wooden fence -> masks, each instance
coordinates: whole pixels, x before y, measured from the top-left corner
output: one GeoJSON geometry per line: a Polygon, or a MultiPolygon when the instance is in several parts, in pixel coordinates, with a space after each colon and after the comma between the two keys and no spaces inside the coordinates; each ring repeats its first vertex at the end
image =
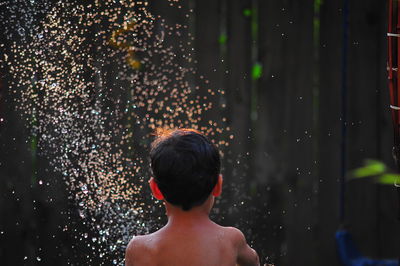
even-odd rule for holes
{"type": "MultiPolygon", "coordinates": [[[[214,115],[225,117],[235,136],[226,152],[224,161],[225,189],[223,198],[217,205],[222,215],[212,214],[222,224],[238,226],[261,255],[262,262],[268,261],[281,265],[339,265],[334,238],[335,231],[343,225],[350,231],[362,253],[374,257],[395,257],[400,248],[398,239],[400,227],[396,219],[397,197],[394,187],[377,185],[366,181],[352,181],[347,183],[344,225],[339,220],[339,181],[341,174],[341,159],[345,156],[347,171],[359,167],[365,158],[377,158],[391,166],[392,133],[389,109],[386,66],[386,45],[387,7],[384,1],[365,0],[350,1],[347,44],[343,42],[343,1],[323,0],[306,1],[290,0],[183,0],[184,10],[193,8],[190,18],[174,13],[167,14],[167,22],[190,23],[189,29],[194,35],[195,58],[197,71],[209,80],[208,88],[224,88],[227,94],[220,99],[227,105],[225,110],[214,109],[214,115]],[[348,47],[347,96],[347,142],[345,155],[341,150],[342,104],[341,86],[343,44],[348,47]]],[[[28,134],[15,108],[4,74],[1,96],[2,114],[6,120],[5,126],[0,128],[0,256],[6,265],[22,264],[24,256],[34,254],[38,246],[42,249],[42,264],[82,265],[101,262],[99,258],[86,259],[86,248],[61,228],[69,222],[77,230],[83,232],[91,230],[79,223],[80,219],[75,213],[62,182],[43,193],[41,188],[29,182],[32,169],[29,145],[24,142],[28,134]],[[60,212],[70,211],[72,221],[63,221],[60,212]]],[[[38,158],[38,175],[45,179],[58,174],[45,172],[48,167],[46,158],[38,158]]],[[[149,1],[154,11],[162,10],[164,1],[149,1]]]]}

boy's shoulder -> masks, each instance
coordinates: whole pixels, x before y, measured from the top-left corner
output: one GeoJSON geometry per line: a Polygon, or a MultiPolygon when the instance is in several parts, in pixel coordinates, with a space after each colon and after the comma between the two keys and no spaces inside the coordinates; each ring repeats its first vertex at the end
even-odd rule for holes
{"type": "Polygon", "coordinates": [[[152,252],[152,247],[149,242],[151,242],[151,235],[140,235],[138,236],[134,236],[130,241],[126,249],[125,256],[126,265],[133,265],[133,257],[136,265],[147,265],[150,261],[153,251],[152,252]],[[145,256],[143,255],[146,254],[145,256]]]}
{"type": "Polygon", "coordinates": [[[246,243],[246,240],[244,235],[241,230],[237,229],[239,228],[231,227],[223,227],[223,229],[228,235],[228,236],[231,240],[236,246],[239,246],[246,243]]]}

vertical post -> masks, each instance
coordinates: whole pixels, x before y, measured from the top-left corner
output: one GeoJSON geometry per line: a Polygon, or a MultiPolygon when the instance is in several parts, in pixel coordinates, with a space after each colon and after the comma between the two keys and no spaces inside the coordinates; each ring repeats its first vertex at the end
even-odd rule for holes
{"type": "Polygon", "coordinates": [[[253,130],[258,117],[257,107],[258,101],[258,79],[260,78],[262,69],[260,64],[258,61],[258,0],[252,0],[251,5],[251,52],[252,73],[251,74],[252,79],[251,86],[251,109],[250,114],[253,126],[252,125],[252,130],[253,130]]]}
{"type": "Polygon", "coordinates": [[[341,165],[340,188],[340,196],[339,200],[340,202],[339,215],[340,221],[343,225],[345,213],[345,181],[347,154],[346,146],[347,144],[346,140],[347,134],[347,70],[348,63],[347,65],[348,44],[349,4],[349,0],[344,0],[343,5],[343,32],[342,55],[341,92],[341,156],[341,165]]]}
{"type": "MultiPolygon", "coordinates": [[[[320,17],[321,5],[323,4],[323,0],[314,0],[313,13],[313,70],[312,75],[313,79],[312,88],[312,134],[313,138],[312,143],[312,167],[313,179],[314,181],[312,185],[313,187],[312,193],[317,197],[314,198],[318,199],[320,178],[319,165],[319,143],[320,139],[319,132],[319,118],[320,96],[320,17]]],[[[314,199],[313,204],[313,208],[317,213],[319,201],[314,199]]],[[[316,216],[313,222],[316,226],[318,223],[316,216]]]]}
{"type": "MultiPolygon", "coordinates": [[[[399,138],[399,119],[400,119],[398,107],[400,102],[399,83],[400,72],[398,63],[400,59],[400,46],[399,37],[395,35],[398,34],[400,27],[400,6],[397,0],[395,6],[393,0],[389,0],[388,15],[388,75],[389,83],[390,103],[393,126],[394,140],[394,144],[392,152],[394,160],[399,172],[400,172],[400,166],[399,157],[400,153],[399,138]],[[397,45],[397,51],[393,50],[394,45],[393,40],[397,45]],[[395,24],[394,18],[397,18],[397,22],[396,27],[393,27],[395,24]],[[394,76],[393,72],[395,68],[397,72],[394,76]],[[393,57],[397,54],[397,58],[393,57]],[[397,17],[395,15],[397,10],[397,17]]],[[[397,187],[398,201],[398,212],[397,217],[400,222],[400,187],[397,187]]],[[[400,255],[398,259],[400,261],[400,255]]]]}
{"type": "MultiPolygon", "coordinates": [[[[220,14],[219,19],[219,36],[218,40],[219,46],[219,71],[220,75],[219,80],[219,88],[225,92],[220,94],[219,98],[220,106],[226,107],[227,101],[225,94],[227,87],[227,77],[226,73],[228,72],[227,57],[227,43],[228,39],[227,26],[227,0],[219,0],[219,10],[220,14]]],[[[226,119],[227,115],[226,108],[221,108],[221,115],[225,121],[223,125],[225,129],[227,127],[227,123],[226,119]]],[[[224,131],[223,139],[228,139],[227,131],[224,131]]]]}
{"type": "MultiPolygon", "coordinates": [[[[250,163],[252,163],[251,168],[254,172],[256,165],[253,161],[257,157],[256,146],[261,144],[261,140],[259,136],[260,127],[256,124],[262,119],[259,119],[258,108],[258,101],[259,95],[258,88],[259,80],[261,76],[262,72],[262,67],[259,61],[259,43],[258,4],[258,0],[252,0],[250,9],[244,9],[244,16],[250,16],[250,22],[251,42],[250,49],[251,65],[250,74],[251,78],[250,91],[250,108],[251,132],[249,132],[250,137],[251,135],[250,149],[252,153],[250,158],[253,158],[250,163]],[[246,11],[251,11],[247,15],[246,11]]],[[[253,180],[250,184],[250,192],[255,195],[258,180],[253,180]]],[[[256,173],[252,172],[253,176],[257,177],[256,173]]]]}
{"type": "MultiPolygon", "coordinates": [[[[399,115],[400,110],[396,110],[397,118],[397,124],[393,125],[396,129],[397,134],[395,136],[396,141],[395,142],[396,159],[396,163],[399,173],[400,171],[400,145],[399,141],[400,135],[399,137],[400,113],[399,115]]],[[[400,103],[400,82],[399,84],[400,76],[399,66],[400,58],[400,43],[399,39],[400,37],[396,36],[397,48],[397,76],[396,83],[394,84],[398,85],[393,89],[396,89],[397,95],[397,101],[396,106],[398,107],[400,103]]],[[[398,1],[397,2],[397,17],[396,34],[399,34],[400,30],[400,5],[398,1]]],[[[400,187],[397,187],[398,197],[398,219],[400,222],[400,187]]],[[[400,262],[400,256],[399,258],[399,264],[400,262]]]]}

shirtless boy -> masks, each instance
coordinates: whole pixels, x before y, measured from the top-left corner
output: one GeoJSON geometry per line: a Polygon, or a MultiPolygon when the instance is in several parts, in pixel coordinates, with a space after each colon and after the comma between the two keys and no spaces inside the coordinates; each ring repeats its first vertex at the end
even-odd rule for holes
{"type": "Polygon", "coordinates": [[[152,234],[134,237],[130,242],[126,250],[125,258],[127,266],[231,266],[240,265],[259,266],[259,259],[257,253],[248,245],[242,232],[236,228],[219,226],[209,219],[209,213],[214,203],[214,197],[221,195],[223,178],[220,172],[220,158],[218,150],[207,138],[195,130],[187,129],[181,129],[173,131],[162,132],[152,144],[150,155],[153,175],[149,182],[152,193],[156,199],[164,201],[168,222],[164,227],[152,234]]]}

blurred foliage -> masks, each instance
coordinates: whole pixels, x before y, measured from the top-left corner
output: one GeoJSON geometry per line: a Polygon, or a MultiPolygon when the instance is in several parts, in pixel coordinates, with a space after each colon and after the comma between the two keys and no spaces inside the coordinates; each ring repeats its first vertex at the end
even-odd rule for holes
{"type": "Polygon", "coordinates": [[[247,17],[250,17],[252,14],[252,10],[249,8],[247,8],[243,10],[243,15],[247,17]]]}
{"type": "Polygon", "coordinates": [[[323,0],[314,0],[314,10],[319,9],[322,4],[323,4],[323,0]]]}
{"type": "Polygon", "coordinates": [[[262,73],[262,65],[259,63],[257,63],[253,65],[252,70],[252,78],[255,80],[259,79],[261,77],[262,73]]]}
{"type": "Polygon", "coordinates": [[[221,34],[219,37],[218,42],[221,44],[226,44],[227,40],[228,39],[226,34],[221,34]]]}
{"type": "Polygon", "coordinates": [[[364,166],[354,169],[351,173],[351,179],[370,178],[374,179],[375,182],[380,184],[400,186],[400,175],[392,172],[386,165],[386,164],[378,160],[368,159],[364,161],[364,166]]]}

